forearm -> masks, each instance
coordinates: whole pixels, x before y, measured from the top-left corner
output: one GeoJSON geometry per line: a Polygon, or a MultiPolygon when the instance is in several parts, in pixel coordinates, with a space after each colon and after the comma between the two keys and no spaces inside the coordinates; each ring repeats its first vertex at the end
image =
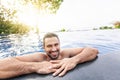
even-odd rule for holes
{"type": "Polygon", "coordinates": [[[82,52],[79,54],[73,57],[72,57],[74,61],[78,64],[78,63],[82,63],[88,61],[95,59],[98,53],[98,50],[94,48],[91,48],[88,47],[84,48],[82,52]]]}
{"type": "Polygon", "coordinates": [[[0,60],[0,79],[4,78],[8,78],[21,75],[23,74],[27,74],[30,73],[35,72],[34,67],[33,69],[33,64],[30,62],[23,62],[18,60],[14,58],[6,58],[8,59],[0,60]]]}

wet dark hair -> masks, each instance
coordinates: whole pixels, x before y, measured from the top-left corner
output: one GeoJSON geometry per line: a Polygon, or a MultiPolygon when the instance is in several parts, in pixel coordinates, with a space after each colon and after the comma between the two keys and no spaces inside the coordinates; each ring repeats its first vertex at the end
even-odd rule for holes
{"type": "Polygon", "coordinates": [[[59,41],[59,38],[57,34],[50,32],[49,32],[45,34],[43,38],[43,47],[45,44],[45,39],[47,38],[56,37],[59,41]]]}

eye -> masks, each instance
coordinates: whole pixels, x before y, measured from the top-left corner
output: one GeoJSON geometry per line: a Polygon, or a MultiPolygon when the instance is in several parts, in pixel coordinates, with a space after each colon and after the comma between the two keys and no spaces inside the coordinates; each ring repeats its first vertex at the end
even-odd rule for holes
{"type": "Polygon", "coordinates": [[[55,46],[58,46],[58,43],[56,43],[55,46]]]}
{"type": "Polygon", "coordinates": [[[48,48],[52,47],[52,45],[47,45],[48,48]]]}

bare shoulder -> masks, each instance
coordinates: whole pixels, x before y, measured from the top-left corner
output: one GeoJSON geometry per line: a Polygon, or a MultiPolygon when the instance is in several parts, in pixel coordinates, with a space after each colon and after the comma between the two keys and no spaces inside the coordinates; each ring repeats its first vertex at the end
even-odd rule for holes
{"type": "Polygon", "coordinates": [[[81,48],[79,47],[77,48],[65,48],[61,50],[61,52],[63,55],[67,55],[67,56],[71,57],[81,52],[83,52],[81,51],[85,48],[81,48]]]}
{"type": "Polygon", "coordinates": [[[42,53],[38,52],[34,54],[35,59],[38,61],[48,60],[47,59],[47,57],[45,53],[42,53]]]}
{"type": "Polygon", "coordinates": [[[64,51],[68,51],[79,50],[84,49],[82,47],[79,47],[75,48],[67,48],[61,49],[64,51]]]}
{"type": "Polygon", "coordinates": [[[83,51],[84,49],[91,50],[96,50],[97,52],[97,49],[92,47],[78,47],[76,48],[66,48],[62,50],[62,52],[67,53],[79,53],[83,51]]]}
{"type": "Polygon", "coordinates": [[[19,60],[23,61],[34,62],[35,61],[36,62],[45,60],[47,58],[46,55],[46,54],[38,52],[36,53],[34,53],[21,56],[19,56],[15,57],[19,60]]]}
{"type": "Polygon", "coordinates": [[[90,47],[81,47],[83,48],[79,47],[77,48],[67,48],[62,50],[62,54],[69,55],[69,57],[71,57],[81,53],[82,51],[93,52],[96,54],[97,52],[98,54],[98,50],[96,48],[90,47]]]}

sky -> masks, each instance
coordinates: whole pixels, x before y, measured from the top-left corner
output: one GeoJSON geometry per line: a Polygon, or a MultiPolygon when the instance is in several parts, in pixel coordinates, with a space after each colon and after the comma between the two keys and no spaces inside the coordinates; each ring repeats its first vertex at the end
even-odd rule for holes
{"type": "MultiPolygon", "coordinates": [[[[68,30],[89,29],[97,28],[103,26],[113,26],[113,23],[116,21],[120,21],[120,0],[63,0],[63,3],[61,4],[59,9],[56,14],[49,15],[45,16],[43,15],[37,14],[37,11],[31,4],[27,6],[22,6],[18,3],[17,2],[15,6],[19,9],[19,10],[18,14],[17,14],[20,21],[27,24],[34,26],[38,26],[41,32],[50,31],[56,31],[61,29],[64,28],[68,30]]],[[[12,7],[15,2],[17,0],[1,0],[2,2],[2,4],[6,4],[6,2],[11,2],[11,5],[12,7]]],[[[8,7],[10,7],[10,5],[5,5],[8,7]]]]}
{"type": "Polygon", "coordinates": [[[55,16],[52,16],[48,19],[49,21],[48,25],[49,24],[55,27],[51,27],[51,29],[58,29],[64,27],[62,28],[71,29],[82,29],[98,27],[105,26],[110,26],[116,21],[120,21],[120,0],[64,0],[64,1],[61,5],[55,16]]]}

